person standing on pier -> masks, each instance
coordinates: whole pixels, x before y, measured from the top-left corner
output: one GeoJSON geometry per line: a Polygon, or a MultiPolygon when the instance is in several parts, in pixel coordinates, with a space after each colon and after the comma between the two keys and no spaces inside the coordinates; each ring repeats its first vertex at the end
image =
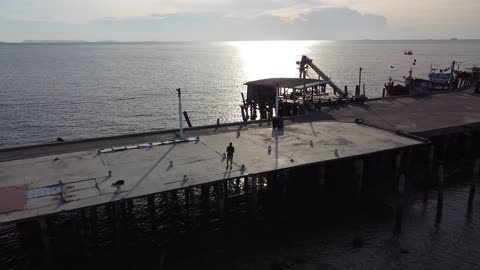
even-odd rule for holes
{"type": "Polygon", "coordinates": [[[232,169],[233,157],[234,151],[235,153],[235,149],[232,145],[232,142],[230,142],[228,147],[226,149],[227,157],[226,161],[227,159],[227,164],[226,168],[227,170],[229,166],[228,165],[230,161],[230,169],[232,169]]]}

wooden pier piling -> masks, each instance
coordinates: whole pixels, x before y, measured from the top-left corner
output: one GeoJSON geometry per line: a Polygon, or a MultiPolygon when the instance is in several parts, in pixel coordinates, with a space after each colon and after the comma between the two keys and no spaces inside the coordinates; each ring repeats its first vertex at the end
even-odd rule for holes
{"type": "Polygon", "coordinates": [[[355,192],[357,201],[360,199],[363,187],[364,164],[364,163],[363,159],[356,159],[354,162],[354,179],[356,186],[355,192]]]}
{"type": "Polygon", "coordinates": [[[216,187],[217,195],[218,215],[220,224],[219,224],[222,229],[225,223],[225,194],[224,185],[222,182],[218,182],[216,187]]]}
{"type": "Polygon", "coordinates": [[[404,195],[405,195],[406,187],[406,178],[405,174],[401,174],[398,179],[398,184],[397,188],[398,194],[398,198],[397,205],[395,213],[395,219],[394,232],[398,234],[401,233],[403,221],[403,212],[405,200],[404,195]]]}
{"type": "Polygon", "coordinates": [[[321,165],[317,167],[318,178],[318,182],[319,190],[320,192],[324,192],[325,188],[326,180],[326,165],[321,165]]]}
{"type": "Polygon", "coordinates": [[[438,175],[437,194],[437,205],[436,222],[438,223],[440,222],[442,218],[443,206],[443,192],[444,174],[444,169],[443,165],[439,165],[438,170],[438,175]]]}
{"type": "Polygon", "coordinates": [[[250,180],[251,184],[251,190],[250,209],[250,215],[252,218],[256,218],[257,216],[257,210],[258,196],[257,192],[258,190],[257,185],[258,181],[258,177],[256,176],[252,176],[250,180]]]}
{"type": "Polygon", "coordinates": [[[42,246],[43,244],[44,258],[44,262],[48,264],[51,260],[50,237],[49,239],[48,230],[47,219],[46,215],[39,218],[39,221],[40,227],[42,246]]]}
{"type": "Polygon", "coordinates": [[[475,195],[476,188],[476,184],[478,181],[479,174],[480,168],[480,158],[478,158],[475,160],[474,167],[471,182],[468,201],[468,206],[467,210],[468,214],[470,214],[473,207],[473,203],[475,195]]]}

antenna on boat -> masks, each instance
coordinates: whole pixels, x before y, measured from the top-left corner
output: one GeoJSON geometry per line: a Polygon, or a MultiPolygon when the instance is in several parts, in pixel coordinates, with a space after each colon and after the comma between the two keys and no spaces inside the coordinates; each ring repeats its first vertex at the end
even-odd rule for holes
{"type": "Polygon", "coordinates": [[[181,88],[177,88],[179,104],[179,135],[180,139],[183,139],[183,120],[182,113],[181,96],[181,88]]]}

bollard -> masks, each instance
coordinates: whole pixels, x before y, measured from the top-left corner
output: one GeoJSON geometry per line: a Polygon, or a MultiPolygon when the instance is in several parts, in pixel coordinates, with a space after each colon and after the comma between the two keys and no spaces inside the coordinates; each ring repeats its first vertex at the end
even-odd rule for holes
{"type": "Polygon", "coordinates": [[[438,177],[437,196],[437,208],[436,221],[437,223],[441,221],[443,208],[443,193],[442,188],[444,181],[444,170],[443,165],[440,165],[438,169],[438,177]]]}

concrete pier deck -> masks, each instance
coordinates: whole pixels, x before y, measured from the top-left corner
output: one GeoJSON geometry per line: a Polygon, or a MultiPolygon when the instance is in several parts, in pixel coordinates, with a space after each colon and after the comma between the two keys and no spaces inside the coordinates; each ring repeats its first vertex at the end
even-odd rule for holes
{"type": "Polygon", "coordinates": [[[354,123],[321,121],[288,125],[281,134],[269,127],[258,128],[201,136],[199,142],[194,141],[153,146],[144,146],[136,149],[99,153],[97,149],[0,162],[0,190],[10,193],[15,189],[16,193],[1,204],[14,204],[17,209],[9,209],[0,214],[0,223],[10,222],[107,203],[124,199],[140,197],[185,187],[290,168],[309,165],[332,160],[355,157],[372,153],[417,145],[422,142],[394,134],[390,132],[354,123]],[[226,169],[226,162],[223,154],[229,142],[235,146],[234,164],[232,169],[226,169]],[[118,189],[111,184],[118,180],[124,180],[125,184],[118,189]],[[245,171],[240,168],[245,165],[245,171]]]}
{"type": "Polygon", "coordinates": [[[370,125],[378,127],[386,130],[399,131],[428,138],[433,136],[446,134],[454,132],[461,132],[473,126],[480,126],[480,94],[474,94],[473,87],[460,91],[435,94],[431,96],[421,97],[402,97],[398,98],[392,97],[383,99],[371,100],[363,105],[357,104],[350,104],[337,107],[324,108],[323,112],[312,115],[311,119],[322,120],[327,120],[350,121],[357,118],[361,118],[370,125]]]}
{"type": "Polygon", "coordinates": [[[138,145],[175,139],[178,134],[176,130],[41,145],[6,149],[0,149],[0,224],[113,202],[124,199],[140,197],[190,186],[291,168],[312,165],[337,159],[348,158],[422,144],[418,140],[396,135],[396,131],[426,137],[466,131],[480,125],[480,96],[471,89],[434,95],[427,97],[404,97],[372,100],[364,104],[350,104],[325,108],[320,112],[300,117],[293,117],[286,120],[284,134],[275,134],[267,121],[240,123],[185,129],[186,137],[200,137],[200,141],[161,145],[99,154],[98,149],[119,146],[138,145]],[[233,170],[226,170],[223,154],[229,142],[233,143],[236,148],[233,170]],[[119,179],[126,183],[118,190],[111,184],[119,179]],[[354,119],[361,119],[366,125],[353,124],[354,119]],[[240,170],[241,165],[245,165],[245,171],[240,170]]]}

